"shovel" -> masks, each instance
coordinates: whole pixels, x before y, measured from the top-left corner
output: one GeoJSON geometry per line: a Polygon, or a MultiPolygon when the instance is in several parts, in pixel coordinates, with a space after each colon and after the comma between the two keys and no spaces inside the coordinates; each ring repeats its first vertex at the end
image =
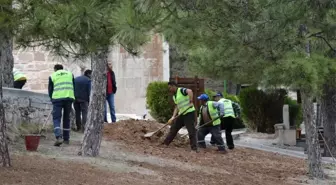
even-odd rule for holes
{"type": "MultiPolygon", "coordinates": [[[[160,128],[153,132],[146,133],[144,136],[146,138],[147,138],[151,137],[158,132],[170,124],[170,122],[168,122],[160,128]]],[[[189,107],[189,108],[185,110],[185,111],[173,118],[174,119],[170,121],[172,121],[176,120],[178,117],[182,115],[190,109],[192,107],[189,107]]]]}
{"type": "MultiPolygon", "coordinates": [[[[200,126],[197,126],[196,129],[197,130],[215,121],[221,117],[218,117],[216,118],[215,119],[208,122],[200,126]]],[[[188,133],[183,135],[180,137],[184,137],[188,135],[188,133]]]]}

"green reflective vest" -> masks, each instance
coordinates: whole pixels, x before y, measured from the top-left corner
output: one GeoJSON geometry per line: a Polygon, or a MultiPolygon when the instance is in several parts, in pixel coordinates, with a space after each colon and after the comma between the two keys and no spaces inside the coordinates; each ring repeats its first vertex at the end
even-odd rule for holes
{"type": "Polygon", "coordinates": [[[16,69],[13,69],[13,71],[14,81],[25,80],[26,80],[26,76],[21,72],[16,69]]]}
{"type": "Polygon", "coordinates": [[[54,87],[52,95],[52,99],[56,99],[69,98],[75,99],[74,95],[73,76],[71,72],[64,70],[58,70],[51,75],[51,79],[54,87]]]}
{"type": "MultiPolygon", "coordinates": [[[[218,118],[219,114],[217,109],[216,108],[215,109],[213,105],[214,101],[208,101],[207,104],[208,109],[210,116],[211,120],[213,120],[217,118],[218,118]]],[[[221,121],[222,120],[218,119],[212,122],[212,124],[213,126],[220,125],[221,121]]],[[[202,114],[203,105],[200,110],[200,114],[202,114]]]]}
{"type": "Polygon", "coordinates": [[[222,98],[218,101],[221,102],[224,104],[224,115],[225,113],[224,117],[228,117],[232,116],[231,117],[235,118],[235,115],[234,110],[232,105],[232,101],[228,99],[222,98]]]}
{"type": "Polygon", "coordinates": [[[178,113],[179,115],[186,110],[188,111],[186,111],[183,115],[187,114],[187,113],[195,111],[195,107],[194,106],[188,110],[186,109],[188,109],[192,104],[190,103],[189,96],[184,96],[181,91],[181,88],[178,88],[175,96],[173,96],[174,103],[176,104],[179,111],[178,113]]]}

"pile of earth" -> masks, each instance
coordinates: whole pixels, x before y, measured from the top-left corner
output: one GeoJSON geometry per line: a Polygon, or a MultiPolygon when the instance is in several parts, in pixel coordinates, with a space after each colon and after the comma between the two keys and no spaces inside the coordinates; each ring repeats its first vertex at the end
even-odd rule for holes
{"type": "MultiPolygon", "coordinates": [[[[119,121],[115,124],[111,124],[104,126],[104,138],[107,140],[118,140],[122,141],[127,144],[146,145],[161,145],[167,135],[170,129],[167,127],[164,128],[157,133],[151,137],[147,138],[143,136],[147,133],[155,131],[164,125],[154,121],[129,119],[130,120],[123,120],[119,121]]],[[[188,137],[180,137],[183,135],[177,134],[172,144],[177,147],[184,147],[189,146],[189,141],[188,137]]]]}
{"type": "MultiPolygon", "coordinates": [[[[295,183],[287,183],[287,179],[305,175],[305,165],[304,160],[280,155],[278,154],[237,147],[233,150],[229,150],[227,154],[223,154],[218,152],[216,147],[209,146],[205,149],[200,149],[199,153],[190,152],[189,140],[188,137],[182,138],[178,135],[168,148],[160,144],[169,130],[167,128],[157,135],[149,139],[144,138],[144,134],[154,131],[163,125],[154,121],[134,120],[124,120],[110,125],[106,125],[104,129],[104,136],[105,140],[119,143],[120,149],[134,153],[144,154],[150,156],[156,156],[162,159],[168,159],[181,162],[186,165],[195,165],[212,173],[216,172],[216,177],[221,175],[226,184],[271,184],[275,185],[286,184],[297,184],[295,183]]],[[[176,168],[170,170],[166,167],[162,168],[146,166],[155,171],[163,170],[166,177],[176,177],[182,173],[186,176],[186,172],[177,171],[176,168]]],[[[191,172],[189,177],[201,182],[203,177],[197,178],[195,172],[191,172]]],[[[149,164],[137,164],[142,167],[149,164]]],[[[213,178],[221,184],[224,184],[216,178],[213,178]]]]}

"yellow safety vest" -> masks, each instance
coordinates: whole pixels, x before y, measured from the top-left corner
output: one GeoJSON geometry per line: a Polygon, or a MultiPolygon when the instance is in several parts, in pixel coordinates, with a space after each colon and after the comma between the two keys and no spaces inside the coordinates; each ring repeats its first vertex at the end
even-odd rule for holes
{"type": "Polygon", "coordinates": [[[14,82],[15,81],[26,80],[27,79],[25,75],[21,72],[15,69],[13,69],[14,82]]]}
{"type": "Polygon", "coordinates": [[[187,110],[184,114],[183,115],[187,114],[187,113],[195,111],[195,107],[193,106],[188,110],[187,109],[193,104],[190,103],[189,96],[184,96],[181,91],[181,88],[179,88],[178,87],[177,92],[175,96],[173,96],[174,103],[176,104],[179,111],[178,113],[179,115],[186,110],[187,110]]]}
{"type": "Polygon", "coordinates": [[[225,113],[224,117],[230,117],[230,116],[234,118],[235,118],[235,115],[234,110],[232,105],[232,101],[228,99],[222,98],[218,101],[221,102],[224,104],[224,113],[225,113]]]}
{"type": "MultiPolygon", "coordinates": [[[[213,107],[215,106],[213,106],[214,101],[208,101],[207,104],[208,109],[210,116],[211,120],[213,120],[217,118],[218,118],[219,114],[217,109],[213,107]]],[[[222,120],[218,119],[212,122],[212,124],[213,126],[220,125],[221,121],[222,120]]],[[[203,105],[200,110],[199,114],[202,114],[203,105]]]]}
{"type": "Polygon", "coordinates": [[[58,70],[51,75],[51,79],[53,83],[54,88],[53,90],[52,99],[57,99],[68,98],[75,99],[74,95],[73,76],[71,72],[64,70],[58,70]]]}

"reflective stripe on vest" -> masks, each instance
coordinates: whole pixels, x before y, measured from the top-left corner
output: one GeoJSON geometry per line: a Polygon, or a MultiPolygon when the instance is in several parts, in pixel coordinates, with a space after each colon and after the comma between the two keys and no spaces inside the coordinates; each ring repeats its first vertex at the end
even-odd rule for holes
{"type": "Polygon", "coordinates": [[[18,81],[20,79],[26,79],[26,76],[22,73],[19,71],[15,69],[13,69],[13,71],[14,81],[18,81]]]}
{"type": "Polygon", "coordinates": [[[72,73],[64,70],[59,70],[55,72],[51,75],[51,77],[54,87],[52,97],[52,99],[56,99],[69,98],[75,99],[74,94],[73,80],[73,76],[72,73]]]}
{"type": "Polygon", "coordinates": [[[230,116],[234,118],[235,118],[235,115],[234,110],[232,105],[232,101],[224,98],[220,99],[219,102],[222,102],[224,105],[224,113],[225,113],[224,117],[230,117],[230,116]]]}
{"type": "MultiPolygon", "coordinates": [[[[180,114],[190,107],[191,105],[189,98],[189,96],[184,96],[181,92],[181,88],[178,88],[175,96],[173,96],[174,103],[176,104],[179,111],[178,114],[180,114]]],[[[193,107],[186,111],[183,115],[184,115],[190,112],[195,111],[195,107],[193,105],[193,107]]]]}
{"type": "MultiPolygon", "coordinates": [[[[213,120],[217,118],[218,118],[219,114],[217,109],[215,108],[214,107],[213,103],[214,103],[213,101],[209,101],[207,102],[209,113],[212,121],[213,120]]],[[[213,126],[219,125],[221,123],[220,119],[215,120],[212,124],[213,124],[213,126]]]]}

